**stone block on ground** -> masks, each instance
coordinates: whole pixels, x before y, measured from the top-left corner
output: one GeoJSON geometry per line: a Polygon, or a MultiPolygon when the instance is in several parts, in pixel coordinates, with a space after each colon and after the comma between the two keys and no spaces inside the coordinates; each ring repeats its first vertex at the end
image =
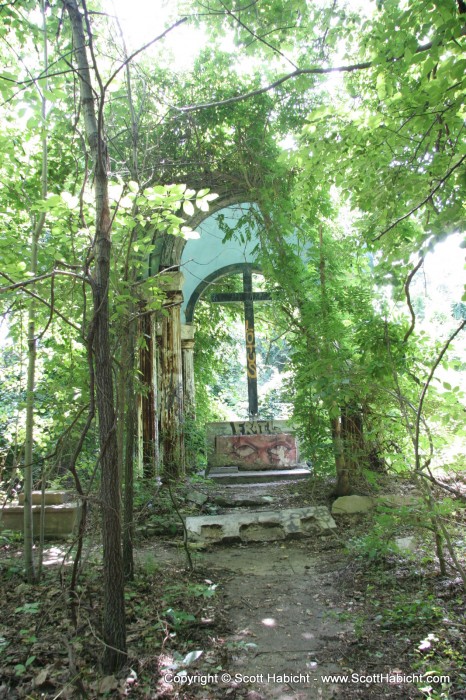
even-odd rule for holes
{"type": "Polygon", "coordinates": [[[231,508],[238,507],[251,507],[269,505],[273,504],[275,500],[272,496],[266,495],[259,496],[257,495],[246,495],[242,496],[234,495],[230,496],[216,496],[212,499],[215,504],[221,507],[231,508]]]}
{"type": "Polygon", "coordinates": [[[370,496],[350,495],[337,498],[332,505],[332,514],[352,514],[368,512],[375,506],[375,501],[370,496]]]}
{"type": "MultiPolygon", "coordinates": [[[[81,505],[75,502],[52,505],[46,505],[44,509],[45,521],[45,537],[49,539],[61,539],[67,537],[77,530],[81,514],[81,505]]],[[[0,530],[4,529],[16,531],[23,531],[24,507],[21,505],[5,505],[0,512],[0,530]]],[[[39,536],[40,530],[41,505],[32,505],[34,537],[39,536]]]]}
{"type": "Polygon", "coordinates": [[[397,547],[401,553],[411,553],[415,551],[416,547],[415,538],[412,536],[408,536],[406,537],[396,538],[395,543],[397,547]]]}
{"type": "Polygon", "coordinates": [[[277,511],[267,511],[232,513],[221,515],[193,517],[185,518],[189,541],[209,543],[238,541],[239,542],[257,542],[279,540],[296,537],[314,536],[320,532],[336,528],[335,522],[325,506],[312,506],[304,508],[294,508],[277,511]]]}
{"type": "Polygon", "coordinates": [[[186,496],[186,501],[194,504],[199,506],[203,506],[208,500],[208,496],[201,492],[194,490],[189,492],[186,496]]]}
{"type": "Polygon", "coordinates": [[[384,494],[377,497],[377,504],[394,508],[406,507],[413,506],[418,504],[419,500],[415,495],[409,494],[384,494]]]}

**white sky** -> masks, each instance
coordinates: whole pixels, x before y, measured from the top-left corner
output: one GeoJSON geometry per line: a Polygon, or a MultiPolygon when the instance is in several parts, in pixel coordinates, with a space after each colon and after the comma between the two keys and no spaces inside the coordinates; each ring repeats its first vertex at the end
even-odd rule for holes
{"type": "Polygon", "coordinates": [[[436,245],[433,253],[429,254],[426,258],[425,263],[426,274],[433,277],[439,282],[443,281],[448,284],[465,282],[465,265],[466,249],[459,247],[465,237],[459,233],[455,233],[436,245]]]}
{"type": "MultiPolygon", "coordinates": [[[[105,9],[110,14],[117,15],[127,44],[128,53],[151,41],[182,16],[172,12],[178,3],[165,0],[130,0],[104,0],[105,9]]],[[[172,67],[180,71],[189,68],[195,57],[202,47],[206,40],[203,32],[195,27],[190,23],[185,23],[174,29],[163,39],[155,44],[146,51],[150,55],[159,52],[162,48],[164,52],[169,51],[172,55],[172,67]]]]}
{"type": "MultiPolygon", "coordinates": [[[[182,12],[177,12],[178,4],[184,10],[183,3],[175,0],[109,0],[103,0],[103,9],[111,15],[115,15],[119,18],[129,53],[152,40],[177,20],[186,15],[182,12]]],[[[186,22],[169,33],[162,41],[155,44],[146,51],[146,55],[155,55],[162,49],[165,56],[168,51],[171,55],[170,66],[179,72],[191,66],[195,57],[208,40],[204,31],[190,22],[186,22]]],[[[348,5],[354,10],[369,17],[374,12],[376,5],[374,0],[346,0],[348,5]]],[[[244,74],[250,72],[255,61],[251,56],[245,57],[240,61],[236,55],[235,60],[237,69],[244,74]]],[[[233,32],[222,37],[222,49],[234,52],[233,32]]],[[[334,74],[327,76],[327,83],[340,85],[342,76],[334,74]]],[[[342,54],[334,54],[333,65],[342,63],[342,54]]],[[[291,69],[289,65],[283,58],[283,70],[291,69]]],[[[329,0],[321,0],[324,5],[329,0]]]]}

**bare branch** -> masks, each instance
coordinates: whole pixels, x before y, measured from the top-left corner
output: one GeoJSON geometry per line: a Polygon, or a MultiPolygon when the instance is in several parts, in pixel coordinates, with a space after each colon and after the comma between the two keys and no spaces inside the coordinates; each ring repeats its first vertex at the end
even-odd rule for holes
{"type": "MultiPolygon", "coordinates": [[[[48,308],[52,310],[52,305],[46,300],[41,297],[35,293],[24,287],[20,287],[22,291],[38,301],[48,308]]],[[[81,329],[71,321],[62,314],[62,313],[55,309],[55,314],[59,317],[68,325],[77,331],[81,336],[81,329]]],[[[0,276],[1,276],[13,283],[13,279],[9,277],[6,273],[0,271],[0,276]]]]}
{"type": "Polygon", "coordinates": [[[279,49],[271,44],[262,37],[257,34],[249,27],[237,16],[229,9],[226,7],[225,3],[221,1],[221,3],[225,10],[227,14],[249,33],[252,37],[262,43],[287,61],[291,65],[297,70],[298,69],[295,63],[290,59],[279,49]]]}
{"type": "Polygon", "coordinates": [[[377,241],[394,228],[400,223],[408,218],[423,206],[428,203],[433,196],[445,183],[455,170],[461,166],[466,160],[466,154],[462,158],[453,165],[439,181],[437,185],[433,188],[425,198],[408,212],[399,218],[375,237],[372,241],[377,241]]]}
{"type": "MultiPolygon", "coordinates": [[[[22,288],[28,285],[51,278],[55,277],[57,275],[69,276],[83,281],[88,282],[84,277],[75,273],[62,270],[53,270],[52,272],[48,273],[15,283],[11,284],[12,285],[6,287],[0,288],[0,293],[4,293],[15,290],[15,289],[22,288]]],[[[7,276],[0,272],[3,276],[7,276]]]]}
{"type": "Polygon", "coordinates": [[[416,317],[412,306],[410,294],[410,284],[413,278],[422,265],[425,259],[422,256],[417,264],[410,273],[407,278],[404,286],[407,302],[411,316],[411,322],[410,326],[403,339],[403,342],[406,342],[413,331],[415,327],[416,317]]]}
{"type": "Polygon", "coordinates": [[[352,72],[365,69],[372,67],[372,62],[367,62],[344,67],[324,68],[298,69],[280,78],[267,86],[245,93],[222,100],[183,107],[179,107],[173,106],[172,108],[178,111],[185,113],[208,108],[233,104],[270,91],[282,84],[288,81],[304,75],[321,75],[338,72],[352,72]]]}
{"type": "Polygon", "coordinates": [[[171,31],[187,21],[188,17],[183,17],[172,25],[159,35],[138,49],[128,56],[112,74],[106,82],[103,88],[104,92],[109,86],[114,79],[122,69],[138,55],[144,51],[152,45],[160,40],[166,36],[171,31]]]}
{"type": "Polygon", "coordinates": [[[414,444],[415,450],[416,471],[420,471],[419,447],[420,429],[420,425],[422,417],[423,404],[431,381],[437,368],[442,360],[450,345],[458,334],[466,327],[466,320],[464,320],[445,342],[431,369],[431,370],[422,390],[419,401],[416,415],[415,436],[414,444]]]}
{"type": "Polygon", "coordinates": [[[451,493],[460,499],[466,502],[466,495],[461,491],[452,487],[447,484],[436,479],[429,468],[428,471],[429,473],[427,474],[423,472],[419,472],[420,476],[428,480],[435,485],[451,493]]]}

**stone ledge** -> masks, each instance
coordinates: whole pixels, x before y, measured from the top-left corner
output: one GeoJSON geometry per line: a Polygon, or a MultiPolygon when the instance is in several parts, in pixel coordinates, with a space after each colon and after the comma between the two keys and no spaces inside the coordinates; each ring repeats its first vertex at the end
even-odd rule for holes
{"type": "Polygon", "coordinates": [[[215,516],[186,517],[186,527],[189,540],[195,542],[211,543],[222,542],[255,542],[279,540],[290,538],[312,536],[322,531],[336,529],[336,523],[325,506],[313,506],[305,508],[295,508],[278,511],[264,511],[241,513],[232,513],[215,516]]]}
{"type": "MultiPolygon", "coordinates": [[[[77,530],[81,515],[81,505],[77,501],[68,503],[53,505],[46,505],[44,509],[45,520],[44,537],[52,539],[61,539],[67,537],[77,530]]],[[[5,505],[0,511],[0,530],[4,529],[18,531],[23,531],[24,508],[22,505],[5,505]]],[[[41,505],[33,505],[32,507],[34,536],[38,536],[40,529],[40,521],[41,505]]]]}
{"type": "Polygon", "coordinates": [[[311,472],[309,469],[301,467],[281,470],[241,471],[236,467],[218,467],[210,469],[206,475],[208,478],[220,484],[230,485],[254,483],[271,483],[277,481],[291,481],[309,478],[311,472]]]}
{"type": "MultiPolygon", "coordinates": [[[[59,505],[65,502],[66,491],[56,491],[46,490],[44,494],[44,501],[45,505],[59,505]]],[[[42,501],[42,491],[31,491],[32,502],[31,500],[32,505],[40,505],[42,501]]],[[[21,492],[18,496],[18,502],[21,506],[24,504],[25,494],[21,492]]]]}

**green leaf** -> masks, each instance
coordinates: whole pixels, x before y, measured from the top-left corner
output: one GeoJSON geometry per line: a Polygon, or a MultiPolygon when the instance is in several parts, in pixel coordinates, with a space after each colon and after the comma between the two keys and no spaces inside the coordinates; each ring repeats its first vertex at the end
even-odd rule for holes
{"type": "Polygon", "coordinates": [[[194,213],[194,207],[191,201],[186,199],[183,203],[183,209],[184,213],[188,216],[192,216],[194,213]]]}
{"type": "Polygon", "coordinates": [[[200,210],[205,212],[209,211],[209,205],[207,200],[205,199],[200,199],[202,200],[197,199],[196,201],[196,205],[200,210]]]}
{"type": "Polygon", "coordinates": [[[187,654],[186,655],[183,659],[181,663],[184,666],[190,665],[198,659],[199,659],[202,654],[203,654],[203,650],[195,650],[197,651],[192,651],[187,654]]]}
{"type": "Polygon", "coordinates": [[[200,234],[196,231],[193,230],[189,227],[182,226],[180,230],[182,235],[185,239],[190,240],[198,239],[200,238],[200,234]]]}

